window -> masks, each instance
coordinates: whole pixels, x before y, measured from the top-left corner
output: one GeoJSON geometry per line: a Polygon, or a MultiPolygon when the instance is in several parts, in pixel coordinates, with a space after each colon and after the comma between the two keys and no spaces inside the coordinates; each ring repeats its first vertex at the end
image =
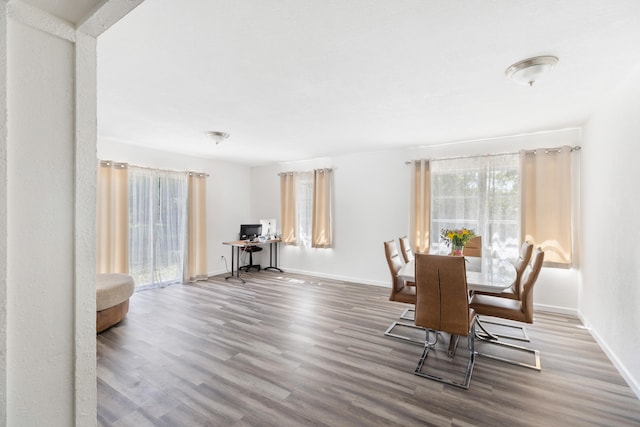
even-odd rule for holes
{"type": "Polygon", "coordinates": [[[289,172],[280,174],[281,194],[281,206],[282,242],[305,247],[327,248],[332,246],[332,219],[331,214],[332,198],[331,185],[332,173],[331,169],[319,169],[311,172],[289,172]]]}
{"type": "Polygon", "coordinates": [[[295,184],[296,198],[296,216],[296,227],[297,245],[305,247],[312,247],[312,227],[313,205],[313,198],[314,176],[314,172],[301,172],[296,174],[295,184]]]}
{"type": "Polygon", "coordinates": [[[431,208],[430,216],[431,220],[429,233],[431,250],[445,251],[446,244],[440,240],[440,230],[444,228],[470,228],[483,237],[483,250],[492,256],[503,258],[516,258],[519,250],[520,234],[520,178],[518,153],[509,155],[487,156],[456,159],[436,160],[430,162],[431,208]]]}

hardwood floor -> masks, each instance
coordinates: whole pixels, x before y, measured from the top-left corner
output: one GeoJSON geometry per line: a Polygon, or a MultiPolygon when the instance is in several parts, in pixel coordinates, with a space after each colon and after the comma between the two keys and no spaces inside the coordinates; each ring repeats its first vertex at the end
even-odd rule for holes
{"type": "MultiPolygon", "coordinates": [[[[539,372],[481,357],[477,358],[470,389],[466,391],[413,375],[422,347],[382,335],[407,306],[388,301],[388,289],[283,273],[245,273],[246,285],[217,276],[208,281],[138,292],[131,298],[129,314],[121,324],[98,335],[98,424],[106,426],[419,426],[461,426],[480,425],[539,426],[553,425],[586,426],[640,425],[640,402],[577,318],[537,312],[534,324],[526,326],[532,341],[526,345],[540,349],[543,369],[539,372]]],[[[464,368],[466,341],[461,339],[453,364],[449,362],[440,346],[427,360],[444,364],[451,375],[464,368]]],[[[477,350],[494,352],[496,346],[478,343],[477,350]]]]}

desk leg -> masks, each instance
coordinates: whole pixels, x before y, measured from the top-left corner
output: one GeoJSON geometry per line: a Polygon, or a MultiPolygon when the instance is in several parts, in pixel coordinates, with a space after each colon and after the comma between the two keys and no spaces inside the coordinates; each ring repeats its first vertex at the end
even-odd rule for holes
{"type": "Polygon", "coordinates": [[[231,275],[226,277],[225,276],[225,280],[231,279],[235,279],[239,280],[243,283],[246,283],[245,280],[240,277],[239,272],[239,246],[231,246],[231,256],[232,254],[231,261],[231,275]],[[235,270],[235,276],[234,273],[234,268],[235,270]],[[235,253],[234,251],[235,248],[235,253]]]}
{"type": "Polygon", "coordinates": [[[269,267],[264,268],[264,270],[275,270],[279,272],[283,272],[284,271],[279,268],[278,267],[278,243],[276,242],[272,242],[269,246],[270,258],[270,262],[269,267]],[[274,252],[273,248],[275,244],[275,250],[274,252]]]}

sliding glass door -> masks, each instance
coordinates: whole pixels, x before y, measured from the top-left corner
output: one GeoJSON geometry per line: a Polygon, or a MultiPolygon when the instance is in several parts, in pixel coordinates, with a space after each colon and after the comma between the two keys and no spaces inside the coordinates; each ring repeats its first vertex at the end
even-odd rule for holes
{"type": "Polygon", "coordinates": [[[129,263],[130,275],[134,278],[137,288],[153,287],[183,281],[185,239],[186,235],[187,177],[186,173],[152,170],[130,167],[129,172],[129,263]]]}

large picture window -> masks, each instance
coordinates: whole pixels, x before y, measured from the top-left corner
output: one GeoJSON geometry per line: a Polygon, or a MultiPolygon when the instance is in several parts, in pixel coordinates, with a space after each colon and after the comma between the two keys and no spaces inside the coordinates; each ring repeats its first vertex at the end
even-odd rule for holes
{"type": "Polygon", "coordinates": [[[469,228],[482,237],[483,256],[515,260],[521,243],[526,240],[545,252],[545,266],[570,267],[574,264],[573,237],[573,207],[579,192],[575,191],[574,175],[579,172],[575,170],[574,159],[581,148],[564,146],[508,154],[434,160],[421,160],[412,162],[411,192],[412,196],[411,217],[411,235],[416,252],[432,252],[447,253],[447,247],[440,237],[442,229],[469,228]]]}
{"type": "Polygon", "coordinates": [[[439,160],[430,161],[431,184],[430,216],[431,220],[429,233],[431,249],[442,253],[446,251],[445,243],[440,239],[440,230],[466,227],[474,230],[476,234],[482,236],[483,252],[490,256],[502,258],[515,258],[518,253],[520,238],[520,187],[519,158],[518,154],[501,155],[439,160]]]}

